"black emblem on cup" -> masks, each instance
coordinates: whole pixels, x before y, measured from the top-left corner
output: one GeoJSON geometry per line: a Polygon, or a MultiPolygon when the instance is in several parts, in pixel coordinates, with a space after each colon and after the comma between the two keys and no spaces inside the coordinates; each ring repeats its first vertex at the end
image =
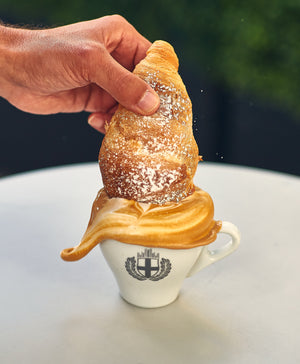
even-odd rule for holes
{"type": "Polygon", "coordinates": [[[128,257],[125,263],[125,267],[127,271],[132,277],[137,279],[143,281],[148,279],[153,281],[157,281],[167,277],[171,270],[172,266],[170,260],[163,258],[159,261],[159,253],[154,253],[151,248],[145,248],[144,252],[141,253],[137,253],[137,261],[135,257],[128,257]]]}

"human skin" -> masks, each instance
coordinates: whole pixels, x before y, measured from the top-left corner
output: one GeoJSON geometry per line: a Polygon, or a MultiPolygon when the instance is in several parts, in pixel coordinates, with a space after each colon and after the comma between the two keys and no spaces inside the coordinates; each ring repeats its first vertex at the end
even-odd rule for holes
{"type": "Polygon", "coordinates": [[[105,133],[104,122],[109,122],[119,103],[132,111],[145,115],[150,115],[156,111],[159,106],[159,97],[151,87],[131,72],[137,64],[146,56],[146,52],[151,43],[146,39],[131,25],[122,17],[118,15],[112,15],[85,22],[81,22],[55,28],[34,30],[0,26],[0,95],[20,110],[37,114],[52,114],[62,112],[75,112],[86,111],[90,113],[88,120],[91,126],[105,133]]]}

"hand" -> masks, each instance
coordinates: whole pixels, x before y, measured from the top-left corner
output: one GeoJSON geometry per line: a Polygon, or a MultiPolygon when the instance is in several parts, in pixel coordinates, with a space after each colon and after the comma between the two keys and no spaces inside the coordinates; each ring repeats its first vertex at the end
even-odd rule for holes
{"type": "Polygon", "coordinates": [[[0,95],[4,97],[12,104],[23,111],[40,114],[51,114],[61,112],[75,112],[86,111],[90,112],[89,123],[99,131],[104,132],[104,123],[110,120],[117,107],[118,103],[135,112],[146,115],[150,115],[156,111],[159,105],[159,97],[150,86],[131,72],[137,63],[143,59],[151,43],[142,36],[121,16],[114,15],[93,20],[51,29],[35,30],[19,29],[0,27],[4,41],[0,46],[0,81],[0,95]]]}

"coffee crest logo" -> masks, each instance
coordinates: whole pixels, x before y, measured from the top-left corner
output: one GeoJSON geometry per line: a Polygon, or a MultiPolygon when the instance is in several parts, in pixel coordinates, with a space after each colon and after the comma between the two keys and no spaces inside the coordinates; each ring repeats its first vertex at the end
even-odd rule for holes
{"type": "Polygon", "coordinates": [[[170,272],[172,267],[171,263],[169,259],[163,258],[159,261],[159,253],[154,253],[151,248],[146,248],[143,252],[137,254],[137,259],[134,257],[128,257],[125,263],[125,267],[128,273],[134,278],[142,281],[146,280],[157,281],[163,279],[168,276],[170,272]]]}

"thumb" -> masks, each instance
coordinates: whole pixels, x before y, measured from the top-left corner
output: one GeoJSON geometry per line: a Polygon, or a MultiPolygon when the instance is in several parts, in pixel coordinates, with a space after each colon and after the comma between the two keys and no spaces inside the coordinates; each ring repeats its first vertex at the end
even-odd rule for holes
{"type": "Polygon", "coordinates": [[[145,115],[151,115],[158,109],[160,102],[159,97],[155,91],[151,87],[151,86],[118,63],[106,50],[101,57],[101,68],[98,64],[94,69],[94,74],[91,80],[107,91],[109,94],[123,106],[131,111],[145,115]]]}

